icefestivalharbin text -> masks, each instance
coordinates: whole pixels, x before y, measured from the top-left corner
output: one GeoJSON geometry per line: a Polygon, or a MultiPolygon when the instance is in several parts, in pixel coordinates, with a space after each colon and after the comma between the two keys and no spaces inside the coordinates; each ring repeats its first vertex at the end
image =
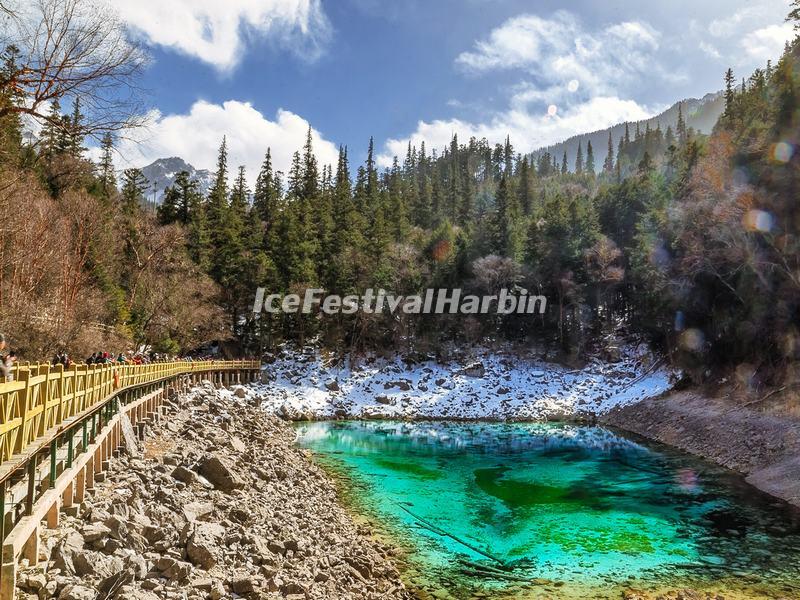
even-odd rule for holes
{"type": "Polygon", "coordinates": [[[501,289],[496,295],[464,295],[461,289],[428,289],[421,295],[393,295],[382,289],[366,289],[363,295],[324,295],[325,289],[308,287],[302,297],[298,294],[267,294],[266,288],[258,287],[253,307],[253,313],[311,313],[318,307],[324,314],[351,314],[361,311],[365,313],[400,312],[407,314],[483,314],[494,313],[503,315],[514,314],[544,314],[548,300],[543,295],[530,295],[525,288],[501,289]]]}

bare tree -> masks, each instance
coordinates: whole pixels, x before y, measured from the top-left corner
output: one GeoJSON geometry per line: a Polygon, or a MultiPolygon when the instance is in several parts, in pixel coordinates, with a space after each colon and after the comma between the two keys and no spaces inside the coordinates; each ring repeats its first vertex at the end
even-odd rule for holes
{"type": "Polygon", "coordinates": [[[146,61],[146,54],[128,39],[123,24],[108,6],[82,0],[34,0],[30,2],[4,2],[1,9],[5,16],[0,37],[10,59],[0,79],[0,88],[17,101],[0,106],[0,117],[15,113],[29,116],[41,122],[49,122],[60,128],[64,122],[50,112],[51,102],[64,98],[80,98],[84,118],[77,132],[73,123],[73,133],[97,137],[105,132],[122,130],[144,124],[143,108],[135,82],[146,61]]]}
{"type": "Polygon", "coordinates": [[[521,274],[520,266],[511,258],[494,255],[489,255],[476,259],[472,264],[472,268],[476,286],[487,292],[496,294],[503,288],[509,288],[519,281],[521,274]]]}

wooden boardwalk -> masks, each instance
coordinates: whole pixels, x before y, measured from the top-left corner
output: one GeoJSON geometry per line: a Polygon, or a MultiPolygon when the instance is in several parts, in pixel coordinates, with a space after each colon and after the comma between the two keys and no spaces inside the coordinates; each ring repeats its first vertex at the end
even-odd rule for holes
{"type": "Polygon", "coordinates": [[[75,364],[68,369],[47,364],[21,365],[14,368],[14,381],[0,383],[0,539],[2,543],[2,566],[0,570],[0,600],[14,599],[17,561],[23,557],[34,563],[38,560],[39,531],[44,522],[49,528],[57,525],[59,512],[80,504],[86,489],[91,488],[96,474],[104,470],[116,450],[126,443],[122,431],[128,422],[139,425],[161,416],[161,403],[171,392],[184,391],[192,384],[207,379],[226,384],[254,381],[260,373],[259,361],[237,360],[233,361],[178,361],[136,365],[113,364],[95,365],[75,364]]]}

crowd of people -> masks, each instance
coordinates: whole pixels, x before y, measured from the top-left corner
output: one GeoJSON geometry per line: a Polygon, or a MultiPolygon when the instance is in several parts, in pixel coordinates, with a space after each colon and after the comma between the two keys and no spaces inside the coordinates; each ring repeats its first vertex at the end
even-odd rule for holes
{"type": "MultiPolygon", "coordinates": [[[[213,360],[220,357],[207,354],[193,356],[189,355],[179,356],[163,353],[128,350],[130,351],[117,353],[102,351],[95,352],[83,361],[88,365],[116,364],[137,365],[177,361],[194,361],[213,360]]],[[[0,382],[6,382],[13,381],[13,368],[17,361],[18,357],[16,352],[12,350],[7,350],[8,344],[5,335],[0,332],[0,382]]],[[[60,350],[53,357],[50,365],[54,367],[60,365],[67,369],[75,363],[65,350],[60,350]]]]}
{"type": "Polygon", "coordinates": [[[115,356],[113,353],[99,351],[94,353],[85,360],[86,365],[101,364],[132,364],[136,365],[158,363],[180,360],[196,360],[191,357],[187,356],[180,357],[163,353],[149,352],[139,352],[135,351],[121,352],[115,356]]]}

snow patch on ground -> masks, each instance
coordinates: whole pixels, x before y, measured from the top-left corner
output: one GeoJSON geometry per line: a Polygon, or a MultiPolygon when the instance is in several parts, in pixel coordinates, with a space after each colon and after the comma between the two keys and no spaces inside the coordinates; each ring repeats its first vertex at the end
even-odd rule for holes
{"type": "Polygon", "coordinates": [[[640,348],[622,349],[621,360],[610,364],[596,360],[577,370],[534,359],[524,359],[510,353],[477,351],[469,361],[407,363],[399,356],[390,359],[373,357],[340,363],[327,360],[318,351],[295,352],[284,350],[274,362],[263,367],[268,383],[253,384],[220,391],[260,403],[268,411],[293,419],[343,417],[374,418],[528,419],[532,420],[602,414],[617,406],[627,405],[661,394],[671,388],[672,374],[667,368],[657,366],[650,354],[640,348]]]}

